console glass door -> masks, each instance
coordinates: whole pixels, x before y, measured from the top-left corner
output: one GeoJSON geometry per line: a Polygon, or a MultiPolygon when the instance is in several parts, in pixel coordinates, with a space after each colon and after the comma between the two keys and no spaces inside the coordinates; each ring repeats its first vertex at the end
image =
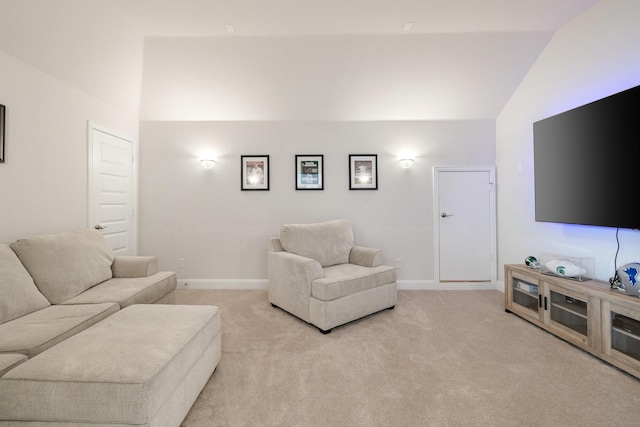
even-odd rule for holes
{"type": "Polygon", "coordinates": [[[514,276],[512,282],[513,290],[512,288],[513,302],[537,314],[539,309],[539,300],[538,285],[524,280],[514,276]]]}
{"type": "Polygon", "coordinates": [[[632,358],[640,361],[640,321],[623,315],[612,310],[611,313],[611,348],[623,353],[632,358]]]}
{"type": "Polygon", "coordinates": [[[556,291],[550,290],[550,317],[551,321],[555,322],[580,334],[586,337],[588,334],[587,311],[587,302],[564,294],[556,291]]]}

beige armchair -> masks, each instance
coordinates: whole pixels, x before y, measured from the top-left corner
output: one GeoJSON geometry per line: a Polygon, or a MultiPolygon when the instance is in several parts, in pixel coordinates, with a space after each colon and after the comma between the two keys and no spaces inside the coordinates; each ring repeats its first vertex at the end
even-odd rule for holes
{"type": "Polygon", "coordinates": [[[268,290],[269,300],[274,307],[278,307],[319,328],[322,333],[329,333],[335,327],[385,309],[393,309],[397,302],[396,272],[393,267],[382,265],[382,250],[355,246],[351,223],[346,220],[334,220],[326,222],[311,224],[290,224],[281,226],[279,238],[271,238],[268,253],[268,290]]]}

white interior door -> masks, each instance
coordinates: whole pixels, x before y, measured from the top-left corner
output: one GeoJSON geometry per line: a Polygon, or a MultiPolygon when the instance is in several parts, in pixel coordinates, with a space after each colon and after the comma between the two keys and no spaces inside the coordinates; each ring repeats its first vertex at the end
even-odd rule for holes
{"type": "Polygon", "coordinates": [[[493,170],[436,168],[434,177],[436,184],[436,211],[434,212],[437,232],[438,280],[442,282],[450,281],[459,282],[489,282],[495,280],[495,211],[493,170]]]}
{"type": "Polygon", "coordinates": [[[135,207],[134,145],[132,140],[120,136],[89,123],[88,128],[89,174],[89,227],[100,229],[116,255],[135,255],[137,251],[136,230],[134,217],[135,207]]]}

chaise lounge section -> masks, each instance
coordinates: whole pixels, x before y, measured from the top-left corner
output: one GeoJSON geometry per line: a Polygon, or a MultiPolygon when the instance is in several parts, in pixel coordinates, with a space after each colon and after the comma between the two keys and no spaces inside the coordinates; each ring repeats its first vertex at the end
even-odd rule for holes
{"type": "Polygon", "coordinates": [[[0,397],[0,426],[40,426],[46,423],[74,426],[95,425],[179,426],[221,359],[221,329],[219,308],[214,306],[175,306],[176,276],[174,272],[159,272],[156,257],[116,257],[98,230],[81,230],[24,238],[9,245],[0,243],[0,397]]]}
{"type": "Polygon", "coordinates": [[[0,244],[0,353],[23,354],[31,358],[111,315],[123,308],[136,303],[175,302],[176,276],[174,272],[158,272],[156,257],[116,257],[98,230],[80,230],[75,231],[28,237],[12,244],[0,244]]]}
{"type": "Polygon", "coordinates": [[[212,306],[148,305],[132,305],[9,371],[0,380],[0,425],[40,426],[41,422],[58,423],[68,426],[90,425],[103,426],[129,425],[144,426],[179,426],[221,359],[221,336],[219,308],[212,306]]]}

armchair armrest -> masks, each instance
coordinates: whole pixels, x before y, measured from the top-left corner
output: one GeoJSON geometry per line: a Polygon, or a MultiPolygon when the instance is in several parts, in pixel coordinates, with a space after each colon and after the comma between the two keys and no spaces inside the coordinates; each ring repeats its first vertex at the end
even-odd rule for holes
{"type": "Polygon", "coordinates": [[[310,301],[312,282],[317,279],[324,277],[321,265],[318,261],[295,254],[284,251],[277,252],[269,251],[267,256],[268,268],[268,296],[271,303],[291,313],[305,321],[310,322],[310,301]]]}
{"type": "Polygon", "coordinates": [[[157,257],[149,256],[116,256],[111,267],[113,276],[115,278],[127,278],[148,277],[158,272],[158,261],[157,257]]]}
{"type": "Polygon", "coordinates": [[[268,250],[274,252],[278,252],[283,251],[283,250],[280,239],[275,237],[274,237],[269,240],[269,245],[268,250]]]}
{"type": "Polygon", "coordinates": [[[311,295],[311,281],[324,277],[321,265],[318,261],[285,251],[279,252],[268,252],[268,267],[269,281],[292,288],[296,288],[307,296],[311,295]]]}
{"type": "Polygon", "coordinates": [[[382,265],[382,250],[380,249],[370,248],[358,246],[353,246],[349,256],[349,263],[367,267],[376,267],[382,265]]]}

